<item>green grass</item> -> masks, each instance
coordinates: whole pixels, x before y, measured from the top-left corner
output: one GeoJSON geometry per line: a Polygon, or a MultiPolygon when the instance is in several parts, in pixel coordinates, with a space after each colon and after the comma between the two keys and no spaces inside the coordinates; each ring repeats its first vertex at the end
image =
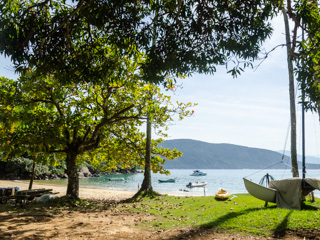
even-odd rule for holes
{"type": "Polygon", "coordinates": [[[218,232],[235,233],[239,234],[265,236],[280,236],[288,232],[308,234],[312,234],[316,236],[320,234],[320,199],[316,199],[316,202],[306,201],[303,206],[303,210],[299,211],[295,210],[278,209],[275,204],[269,203],[269,207],[264,207],[264,202],[253,197],[247,194],[236,194],[237,197],[229,201],[218,201],[213,197],[184,197],[168,196],[164,195],[160,196],[154,195],[150,197],[139,198],[139,202],[129,203],[123,203],[96,201],[84,201],[82,200],[70,202],[67,198],[60,198],[56,201],[48,204],[27,204],[24,208],[11,206],[10,204],[0,205],[0,212],[8,212],[15,213],[24,212],[35,213],[44,211],[54,215],[71,211],[100,212],[104,210],[115,210],[124,214],[130,214],[153,215],[157,219],[153,221],[143,221],[139,222],[138,227],[158,229],[170,229],[182,227],[193,227],[203,229],[211,229],[218,232]]]}
{"type": "Polygon", "coordinates": [[[168,229],[186,226],[190,226],[211,229],[221,232],[238,233],[242,233],[250,235],[260,235],[277,236],[282,234],[287,231],[296,232],[320,231],[320,203],[319,199],[313,203],[306,201],[302,211],[281,209],[276,208],[276,204],[269,203],[268,207],[264,207],[264,202],[246,194],[237,194],[235,198],[230,201],[218,201],[213,197],[184,197],[162,196],[153,199],[145,198],[139,202],[123,206],[128,210],[157,216],[157,221],[141,223],[142,227],[153,227],[161,229],[168,229]]]}

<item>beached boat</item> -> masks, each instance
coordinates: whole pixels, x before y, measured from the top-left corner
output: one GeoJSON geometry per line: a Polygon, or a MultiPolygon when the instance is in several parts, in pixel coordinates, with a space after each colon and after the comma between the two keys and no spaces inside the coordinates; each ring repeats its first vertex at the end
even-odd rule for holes
{"type": "MultiPolygon", "coordinates": [[[[302,178],[297,177],[287,178],[287,179],[267,181],[266,187],[255,183],[245,178],[243,178],[245,186],[249,194],[253,196],[266,202],[265,207],[270,202],[276,203],[278,208],[284,208],[294,210],[300,210],[302,205],[302,200],[311,192],[316,189],[320,190],[320,179],[312,178],[306,178],[305,148],[305,144],[304,107],[304,103],[302,100],[302,178]]],[[[295,120],[295,114],[291,114],[291,121],[295,120]]],[[[283,162],[281,160],[279,163],[283,162]]]]}
{"type": "Polygon", "coordinates": [[[159,179],[158,182],[161,183],[174,183],[176,180],[176,178],[171,178],[173,179],[161,179],[163,180],[159,179]]]}
{"type": "Polygon", "coordinates": [[[221,189],[215,194],[215,198],[221,200],[225,200],[229,198],[229,194],[226,190],[222,189],[221,189]]]}
{"type": "Polygon", "coordinates": [[[245,178],[243,178],[245,186],[248,192],[248,193],[257,198],[266,202],[269,202],[276,203],[276,198],[277,190],[257,184],[245,178]]]}
{"type": "Polygon", "coordinates": [[[205,172],[203,172],[199,170],[194,170],[192,174],[189,176],[205,176],[208,174],[205,172]]]}
{"type": "Polygon", "coordinates": [[[195,183],[189,182],[189,184],[185,185],[190,188],[197,187],[203,187],[207,185],[207,182],[193,182],[195,183]]]}

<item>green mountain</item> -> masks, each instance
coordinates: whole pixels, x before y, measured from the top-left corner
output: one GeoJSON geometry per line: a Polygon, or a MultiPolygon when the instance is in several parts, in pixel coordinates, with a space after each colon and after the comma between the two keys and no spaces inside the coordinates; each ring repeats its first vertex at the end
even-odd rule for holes
{"type": "MultiPolygon", "coordinates": [[[[286,155],[282,161],[282,156],[279,152],[263,149],[253,148],[230,144],[217,144],[188,139],[177,139],[175,140],[168,140],[159,145],[162,147],[171,149],[175,148],[183,153],[183,156],[174,160],[167,160],[164,166],[167,169],[260,169],[269,168],[278,169],[291,168],[283,163],[290,164],[290,158],[286,155]]],[[[310,169],[320,168],[320,165],[314,164],[307,164],[306,167],[310,169]]],[[[299,167],[301,170],[301,162],[299,167]]]]}

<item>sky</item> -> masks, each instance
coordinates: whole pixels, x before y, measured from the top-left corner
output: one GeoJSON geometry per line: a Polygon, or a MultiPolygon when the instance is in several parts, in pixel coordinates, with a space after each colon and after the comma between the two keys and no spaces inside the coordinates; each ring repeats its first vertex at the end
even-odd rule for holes
{"type": "MultiPolygon", "coordinates": [[[[195,112],[193,116],[180,121],[176,121],[174,125],[170,126],[167,139],[193,139],[213,143],[226,143],[277,151],[290,150],[290,133],[287,139],[288,126],[290,122],[289,99],[289,83],[285,48],[278,48],[255,70],[247,69],[238,78],[234,78],[226,71],[225,67],[219,67],[215,75],[205,75],[195,74],[179,82],[182,87],[175,92],[174,99],[185,103],[189,102],[198,103],[196,107],[192,108],[195,112]]],[[[320,127],[318,115],[307,112],[306,117],[306,155],[320,157],[320,127]]],[[[284,43],[285,39],[284,35],[283,18],[279,15],[272,23],[276,29],[272,37],[264,44],[264,48],[269,51],[278,44],[284,43]]],[[[0,75],[10,78],[16,78],[9,59],[0,55],[0,75]]],[[[301,106],[297,106],[297,142],[298,154],[301,154],[301,106]]],[[[261,63],[256,61],[255,65],[261,63]]]]}
{"type": "MultiPolygon", "coordinates": [[[[225,67],[220,67],[214,75],[202,75],[196,74],[178,83],[182,85],[182,89],[176,91],[175,99],[184,102],[199,103],[194,109],[195,113],[193,117],[187,118],[170,127],[168,139],[179,139],[183,138],[199,140],[211,143],[226,143],[278,151],[290,150],[290,131],[286,142],[288,128],[290,121],[289,96],[289,82],[287,65],[286,48],[277,48],[266,60],[262,62],[256,70],[248,69],[239,77],[235,78],[226,73],[225,67]]],[[[318,115],[306,112],[306,155],[320,157],[320,124],[318,115]]],[[[285,43],[283,16],[281,15],[271,22],[276,29],[272,37],[264,44],[264,48],[269,51],[279,44],[285,43]]],[[[297,152],[301,154],[302,142],[301,131],[301,106],[297,105],[297,152]]],[[[259,61],[254,63],[257,67],[259,61]]]]}

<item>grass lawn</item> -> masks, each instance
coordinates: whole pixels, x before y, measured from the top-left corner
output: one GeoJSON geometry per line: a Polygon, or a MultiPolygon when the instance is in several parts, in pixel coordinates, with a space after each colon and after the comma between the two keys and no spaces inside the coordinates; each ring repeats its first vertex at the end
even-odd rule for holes
{"type": "MultiPolygon", "coordinates": [[[[313,202],[306,200],[303,205],[303,210],[299,211],[295,210],[278,209],[275,204],[269,203],[268,207],[264,207],[264,202],[253,197],[247,194],[235,194],[233,199],[224,201],[219,201],[212,197],[181,197],[164,195],[160,196],[140,198],[139,201],[132,203],[123,203],[96,201],[87,201],[83,200],[76,202],[68,202],[65,198],[61,198],[56,201],[46,204],[41,204],[29,203],[24,207],[14,207],[10,204],[0,205],[0,216],[9,223],[13,219],[23,216],[37,216],[41,215],[50,216],[51,222],[54,217],[58,219],[64,217],[64,218],[72,213],[83,213],[85,217],[90,213],[103,215],[103,217],[100,222],[105,221],[106,217],[105,211],[110,211],[122,216],[135,216],[138,220],[148,215],[153,219],[149,221],[136,221],[135,228],[144,229],[160,230],[176,229],[183,227],[191,227],[203,229],[214,230],[215,232],[237,234],[261,236],[273,236],[280,237],[289,232],[297,235],[310,236],[320,236],[320,198],[313,202]],[[12,219],[7,218],[10,215],[12,219]]],[[[74,215],[75,221],[78,217],[74,215]]],[[[103,227],[106,224],[101,223],[103,227]]]]}
{"type": "Polygon", "coordinates": [[[141,212],[157,216],[157,221],[142,223],[141,225],[145,227],[155,227],[161,229],[167,229],[185,226],[191,226],[212,229],[219,232],[238,233],[243,233],[247,235],[274,236],[281,236],[285,231],[300,232],[320,232],[320,201],[318,198],[314,203],[307,199],[303,205],[303,210],[299,211],[295,210],[280,209],[276,208],[276,204],[269,203],[268,207],[264,207],[264,202],[253,197],[247,194],[236,194],[236,197],[231,200],[223,201],[218,201],[213,197],[185,197],[163,196],[152,198],[145,198],[136,203],[122,205],[122,208],[136,212],[141,212]]]}

